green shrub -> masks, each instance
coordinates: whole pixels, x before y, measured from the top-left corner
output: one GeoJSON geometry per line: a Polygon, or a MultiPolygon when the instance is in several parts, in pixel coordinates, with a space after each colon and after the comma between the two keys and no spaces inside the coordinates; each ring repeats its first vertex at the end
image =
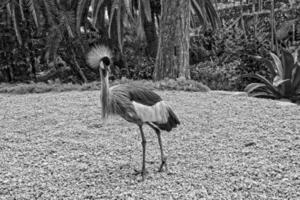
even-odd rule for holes
{"type": "Polygon", "coordinates": [[[166,78],[166,79],[160,81],[154,82],[150,80],[136,80],[132,81],[132,80],[125,78],[120,79],[122,80],[117,80],[113,82],[112,81],[112,85],[130,83],[142,85],[146,87],[151,89],[166,90],[170,90],[187,91],[202,92],[206,92],[210,90],[210,88],[200,82],[193,80],[187,80],[184,78],[179,78],[175,80],[166,78]]]}
{"type": "Polygon", "coordinates": [[[129,62],[128,60],[128,73],[126,77],[129,79],[138,80],[143,79],[147,80],[151,80],[154,69],[155,64],[155,60],[154,58],[146,57],[134,57],[136,58],[132,58],[129,62]]]}
{"type": "MultiPolygon", "coordinates": [[[[101,82],[93,82],[81,85],[77,84],[68,83],[68,84],[53,82],[45,83],[41,82],[39,83],[34,83],[26,84],[22,83],[18,84],[8,84],[6,83],[0,84],[0,93],[24,94],[31,93],[41,93],[52,92],[77,91],[96,90],[100,90],[101,86],[101,82]]],[[[161,81],[155,82],[147,80],[131,80],[126,78],[122,78],[122,79],[111,82],[111,85],[130,83],[141,85],[151,89],[164,90],[176,90],[202,92],[206,92],[210,90],[208,87],[199,82],[191,80],[180,79],[174,80],[170,79],[166,79],[161,81]]]]}
{"type": "Polygon", "coordinates": [[[127,42],[124,48],[124,56],[118,55],[115,56],[114,66],[112,70],[112,72],[114,80],[119,79],[123,78],[121,77],[126,77],[127,79],[138,80],[144,79],[147,80],[152,80],[152,75],[154,70],[155,62],[155,58],[153,58],[149,56],[147,56],[146,49],[147,48],[146,44],[137,39],[135,40],[130,42],[130,44],[127,42]]]}
{"type": "Polygon", "coordinates": [[[238,90],[240,82],[242,81],[239,74],[238,73],[237,69],[240,64],[240,60],[239,62],[238,60],[231,63],[225,64],[221,66],[211,61],[205,62],[191,67],[191,78],[194,80],[199,81],[208,86],[210,89],[215,90],[238,90]]]}

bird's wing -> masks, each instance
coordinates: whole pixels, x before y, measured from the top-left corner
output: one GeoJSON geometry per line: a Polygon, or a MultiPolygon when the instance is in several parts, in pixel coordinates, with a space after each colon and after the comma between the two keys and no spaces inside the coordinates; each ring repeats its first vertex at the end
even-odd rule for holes
{"type": "Polygon", "coordinates": [[[152,125],[160,129],[169,131],[180,123],[177,117],[168,104],[162,100],[160,96],[154,92],[144,87],[138,85],[128,84],[122,84],[110,88],[111,92],[111,104],[113,109],[115,113],[120,115],[128,121],[136,123],[141,123],[146,122],[153,123],[152,125]]]}
{"type": "Polygon", "coordinates": [[[119,115],[128,121],[136,123],[141,121],[137,115],[136,111],[132,102],[130,99],[130,97],[129,90],[123,85],[117,85],[110,88],[111,97],[110,95],[110,105],[111,113],[113,114],[117,114],[119,115]]]}
{"type": "Polygon", "coordinates": [[[111,88],[114,91],[120,90],[124,92],[125,90],[127,94],[130,101],[133,101],[144,105],[151,106],[163,100],[162,99],[158,94],[145,87],[134,84],[123,84],[111,88]]]}

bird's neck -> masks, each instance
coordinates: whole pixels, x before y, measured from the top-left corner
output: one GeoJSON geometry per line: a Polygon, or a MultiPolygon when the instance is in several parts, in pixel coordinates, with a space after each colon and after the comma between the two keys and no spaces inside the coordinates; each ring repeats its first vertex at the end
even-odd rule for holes
{"type": "Polygon", "coordinates": [[[100,70],[101,84],[101,96],[102,112],[102,117],[103,119],[107,118],[107,117],[109,113],[109,100],[110,96],[109,89],[109,85],[108,74],[106,74],[106,76],[103,75],[101,71],[100,70]]]}

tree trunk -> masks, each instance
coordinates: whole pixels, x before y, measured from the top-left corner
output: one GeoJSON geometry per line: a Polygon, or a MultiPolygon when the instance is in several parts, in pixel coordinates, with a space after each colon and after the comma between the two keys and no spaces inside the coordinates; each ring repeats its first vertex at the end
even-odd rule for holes
{"type": "Polygon", "coordinates": [[[146,50],[148,55],[154,58],[155,58],[157,54],[158,38],[156,31],[155,20],[155,16],[153,12],[152,15],[152,20],[150,21],[147,20],[146,15],[144,9],[142,9],[142,13],[143,25],[145,33],[145,35],[147,43],[147,48],[146,50]]]}
{"type": "Polygon", "coordinates": [[[160,80],[166,78],[166,77],[174,79],[180,77],[190,78],[189,63],[189,39],[190,17],[190,1],[186,0],[161,0],[161,16],[158,49],[154,74],[154,80],[160,80]]]}

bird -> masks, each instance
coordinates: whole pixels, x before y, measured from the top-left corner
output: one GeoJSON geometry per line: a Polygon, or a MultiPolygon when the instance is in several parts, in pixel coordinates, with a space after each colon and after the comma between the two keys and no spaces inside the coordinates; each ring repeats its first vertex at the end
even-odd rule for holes
{"type": "Polygon", "coordinates": [[[109,77],[111,70],[114,66],[112,60],[113,55],[109,47],[102,45],[98,45],[91,48],[87,55],[87,62],[90,66],[92,68],[99,70],[101,82],[100,98],[102,110],[102,119],[105,120],[112,115],[118,115],[127,121],[135,124],[138,126],[142,141],[142,167],[141,171],[136,171],[136,174],[141,174],[143,181],[146,173],[145,165],[146,157],[146,140],[143,128],[143,125],[148,125],[154,130],[157,136],[160,149],[161,164],[160,164],[158,172],[162,172],[164,167],[167,172],[167,158],[163,151],[163,146],[161,136],[161,131],[165,131],[169,132],[180,124],[180,122],[177,116],[174,112],[169,104],[165,101],[156,93],[146,87],[131,83],[115,85],[111,87],[109,85],[109,77]]]}

